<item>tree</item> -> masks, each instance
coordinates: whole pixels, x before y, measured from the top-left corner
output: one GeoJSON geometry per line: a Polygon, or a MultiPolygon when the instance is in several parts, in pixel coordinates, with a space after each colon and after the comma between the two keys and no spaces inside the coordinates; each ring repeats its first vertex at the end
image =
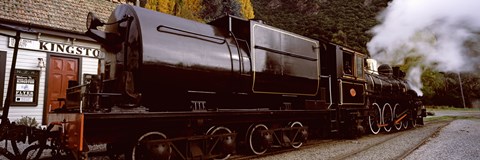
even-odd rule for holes
{"type": "Polygon", "coordinates": [[[369,2],[362,0],[274,0],[250,0],[254,8],[255,14],[255,18],[261,19],[270,25],[305,36],[317,39],[323,39],[331,41],[340,41],[342,45],[362,51],[367,51],[365,45],[372,36],[368,31],[377,24],[376,15],[388,5],[389,0],[376,0],[369,2]],[[346,41],[339,39],[344,37],[346,41]],[[340,29],[344,34],[339,33],[340,29]]]}
{"type": "Polygon", "coordinates": [[[180,0],[180,2],[176,4],[178,4],[177,9],[178,9],[174,15],[188,19],[195,20],[195,21],[204,22],[203,18],[200,17],[200,12],[202,9],[202,0],[180,0]]]}
{"type": "Polygon", "coordinates": [[[202,16],[206,22],[214,20],[227,14],[242,17],[241,10],[241,5],[238,0],[209,0],[207,1],[203,1],[203,7],[202,16]]]}
{"type": "Polygon", "coordinates": [[[340,29],[337,33],[333,34],[332,41],[333,42],[338,44],[345,45],[347,44],[347,35],[341,30],[340,29]]]}
{"type": "Polygon", "coordinates": [[[156,0],[147,0],[147,1],[144,8],[152,10],[157,11],[158,2],[160,1],[156,0]]]}
{"type": "Polygon", "coordinates": [[[252,5],[250,1],[251,0],[238,0],[241,6],[241,8],[240,12],[243,16],[243,18],[248,19],[253,19],[254,17],[254,13],[252,5]]]}
{"type": "Polygon", "coordinates": [[[204,20],[208,22],[209,21],[213,20],[219,17],[223,14],[224,10],[223,0],[205,0],[207,1],[203,1],[203,8],[204,6],[202,13],[201,13],[204,18],[204,20]]]}
{"type": "Polygon", "coordinates": [[[445,88],[442,90],[438,90],[433,100],[436,105],[445,105],[459,107],[463,107],[463,102],[462,98],[465,98],[465,105],[470,108],[471,107],[475,107],[473,103],[474,103],[480,99],[480,74],[476,73],[463,73],[451,72],[442,73],[444,77],[445,88]],[[461,77],[462,87],[464,93],[464,97],[461,97],[460,81],[459,76],[461,77]]]}
{"type": "Polygon", "coordinates": [[[436,102],[435,97],[441,90],[444,90],[445,86],[444,80],[445,80],[444,76],[439,72],[437,72],[431,69],[425,69],[422,75],[421,79],[423,84],[423,88],[421,89],[423,93],[424,98],[427,102],[424,103],[429,104],[433,104],[436,102]]]}
{"type": "Polygon", "coordinates": [[[156,0],[158,1],[157,8],[156,10],[164,13],[171,14],[173,15],[175,11],[176,0],[156,0]]]}
{"type": "Polygon", "coordinates": [[[242,17],[248,19],[254,18],[254,13],[253,9],[252,4],[249,0],[204,0],[147,0],[142,3],[146,4],[143,6],[148,9],[181,17],[201,22],[206,22],[214,20],[226,14],[242,17]]]}
{"type": "Polygon", "coordinates": [[[202,0],[147,0],[146,5],[145,3],[145,8],[152,10],[157,11],[164,13],[170,14],[188,19],[194,20],[197,21],[202,22],[204,21],[202,17],[200,17],[200,15],[202,8],[202,0]]]}

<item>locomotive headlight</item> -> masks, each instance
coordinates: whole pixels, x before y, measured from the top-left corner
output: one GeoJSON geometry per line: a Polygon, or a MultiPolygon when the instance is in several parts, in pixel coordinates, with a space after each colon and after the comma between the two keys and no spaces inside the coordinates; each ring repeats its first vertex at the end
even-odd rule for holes
{"type": "Polygon", "coordinates": [[[98,26],[103,26],[105,23],[100,20],[100,19],[96,17],[94,13],[90,12],[89,12],[87,16],[86,25],[86,26],[88,30],[91,29],[97,29],[98,26]]]}
{"type": "Polygon", "coordinates": [[[357,94],[355,89],[353,88],[352,87],[349,91],[351,96],[353,97],[357,96],[355,95],[357,94]]]}
{"type": "MultiPolygon", "coordinates": [[[[123,22],[127,21],[128,23],[126,24],[127,28],[130,26],[133,20],[133,17],[129,15],[124,15],[124,17],[119,20],[113,22],[107,23],[104,22],[97,18],[94,13],[90,12],[89,12],[87,16],[86,23],[87,30],[86,35],[95,40],[105,45],[106,46],[113,46],[117,45],[123,41],[124,40],[118,32],[119,31],[112,31],[108,32],[99,30],[97,28],[98,26],[111,25],[117,25],[123,22]]],[[[125,29],[127,30],[122,32],[125,32],[129,29],[125,29]]]]}

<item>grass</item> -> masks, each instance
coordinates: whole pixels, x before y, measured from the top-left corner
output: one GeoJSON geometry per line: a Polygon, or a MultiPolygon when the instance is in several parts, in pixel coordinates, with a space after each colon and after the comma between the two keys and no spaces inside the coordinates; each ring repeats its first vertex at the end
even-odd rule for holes
{"type": "MultiPolygon", "coordinates": [[[[479,112],[480,115],[480,108],[457,108],[449,106],[426,106],[427,110],[427,112],[431,113],[435,113],[437,111],[441,112],[442,111],[451,111],[455,112],[458,111],[459,113],[464,112],[479,112]]],[[[461,119],[479,119],[479,117],[478,116],[466,115],[447,115],[443,116],[428,116],[423,120],[428,121],[451,121],[461,119]]]]}
{"type": "Polygon", "coordinates": [[[450,121],[462,119],[479,119],[478,117],[466,116],[441,116],[433,117],[427,116],[424,120],[425,122],[440,121],[450,121]]]}
{"type": "Polygon", "coordinates": [[[427,111],[436,110],[446,110],[461,111],[480,111],[480,108],[458,108],[450,106],[426,106],[427,111]]]}

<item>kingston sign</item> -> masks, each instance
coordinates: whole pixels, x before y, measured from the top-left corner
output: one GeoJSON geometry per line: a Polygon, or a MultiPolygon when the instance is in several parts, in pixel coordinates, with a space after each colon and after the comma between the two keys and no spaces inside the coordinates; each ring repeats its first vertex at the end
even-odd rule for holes
{"type": "MultiPolygon", "coordinates": [[[[19,48],[25,49],[42,51],[59,53],[73,55],[91,57],[96,58],[100,58],[101,54],[100,50],[96,49],[66,44],[52,42],[40,41],[28,39],[21,39],[19,44],[19,48]]],[[[15,43],[15,39],[13,38],[9,38],[9,47],[13,48],[15,43]]]]}

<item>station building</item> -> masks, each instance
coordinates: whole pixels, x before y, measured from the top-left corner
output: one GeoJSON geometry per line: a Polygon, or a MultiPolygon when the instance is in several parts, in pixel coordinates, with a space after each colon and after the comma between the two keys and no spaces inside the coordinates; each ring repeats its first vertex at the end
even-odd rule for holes
{"type": "Polygon", "coordinates": [[[99,60],[103,54],[98,43],[84,35],[86,28],[86,19],[88,12],[93,12],[105,22],[118,3],[106,0],[1,0],[0,5],[0,92],[0,97],[3,97],[0,107],[3,109],[8,87],[9,77],[14,74],[12,101],[10,101],[9,120],[14,121],[24,117],[34,118],[40,124],[44,124],[48,112],[60,107],[58,99],[64,97],[69,80],[76,80],[80,83],[84,83],[90,75],[97,74],[99,60]],[[15,70],[11,73],[12,60],[17,30],[21,30],[19,47],[15,70]]]}

